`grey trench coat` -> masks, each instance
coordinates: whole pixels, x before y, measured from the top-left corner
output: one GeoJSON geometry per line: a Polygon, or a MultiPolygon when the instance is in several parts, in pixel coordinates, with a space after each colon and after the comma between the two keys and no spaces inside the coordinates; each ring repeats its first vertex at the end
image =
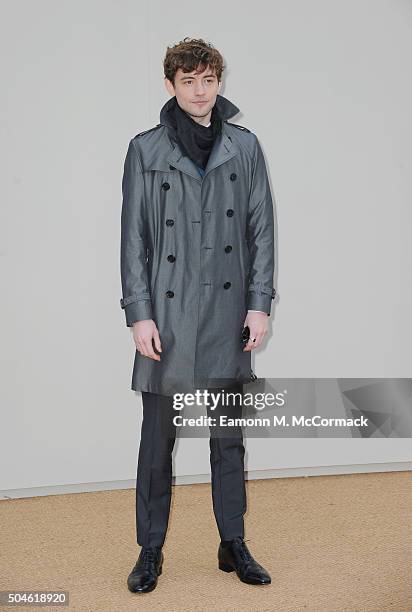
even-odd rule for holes
{"type": "Polygon", "coordinates": [[[174,137],[166,112],[173,100],[166,102],[160,111],[160,124],[133,137],[127,149],[122,182],[121,238],[120,255],[122,296],[120,304],[125,313],[127,327],[143,319],[153,319],[158,329],[162,346],[159,362],[141,355],[136,348],[131,389],[169,395],[179,392],[192,392],[198,389],[223,387],[234,382],[248,383],[255,377],[251,369],[251,352],[244,352],[241,334],[248,309],[262,310],[269,315],[276,292],[274,288],[276,216],[263,155],[258,139],[250,130],[228,122],[240,110],[225,97],[218,95],[216,101],[223,120],[222,133],[216,138],[203,178],[190,158],[183,155],[174,137]]]}

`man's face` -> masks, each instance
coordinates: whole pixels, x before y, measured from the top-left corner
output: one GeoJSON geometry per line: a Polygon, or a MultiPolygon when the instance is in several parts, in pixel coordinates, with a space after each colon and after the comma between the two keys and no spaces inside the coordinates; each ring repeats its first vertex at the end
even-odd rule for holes
{"type": "Polygon", "coordinates": [[[175,76],[175,80],[174,84],[165,77],[165,84],[168,91],[172,96],[176,96],[177,102],[180,107],[196,121],[200,123],[209,123],[211,112],[216,100],[221,84],[218,80],[216,74],[208,67],[201,72],[193,71],[189,73],[185,73],[179,68],[175,76]]]}

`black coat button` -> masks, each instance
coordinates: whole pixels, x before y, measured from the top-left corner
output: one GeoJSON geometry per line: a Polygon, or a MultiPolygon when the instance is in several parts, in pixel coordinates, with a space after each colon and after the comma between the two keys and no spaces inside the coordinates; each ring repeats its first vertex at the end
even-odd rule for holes
{"type": "Polygon", "coordinates": [[[166,291],[166,295],[169,299],[170,298],[174,297],[174,292],[170,290],[166,291]]]}
{"type": "Polygon", "coordinates": [[[175,260],[175,256],[173,254],[169,254],[171,255],[168,255],[167,260],[170,262],[174,262],[175,260]]]}
{"type": "Polygon", "coordinates": [[[234,213],[234,210],[232,209],[227,209],[226,214],[228,217],[232,217],[234,213]]]}
{"type": "Polygon", "coordinates": [[[172,219],[167,219],[166,221],[166,225],[169,226],[173,226],[174,224],[174,220],[172,219]]]}
{"type": "Polygon", "coordinates": [[[164,182],[163,184],[162,182],[162,186],[163,190],[169,190],[170,188],[170,184],[168,182],[164,182]]]}
{"type": "Polygon", "coordinates": [[[230,288],[231,284],[228,280],[227,282],[225,282],[223,286],[225,288],[223,289],[227,289],[230,288]]]}
{"type": "Polygon", "coordinates": [[[225,252],[228,253],[232,250],[232,246],[231,245],[227,245],[225,248],[225,252]]]}
{"type": "Polygon", "coordinates": [[[237,176],[237,174],[236,173],[232,173],[230,176],[230,180],[232,181],[236,180],[237,176]]]}
{"type": "Polygon", "coordinates": [[[173,165],[169,165],[169,169],[171,170],[175,170],[176,169],[173,165]]]}

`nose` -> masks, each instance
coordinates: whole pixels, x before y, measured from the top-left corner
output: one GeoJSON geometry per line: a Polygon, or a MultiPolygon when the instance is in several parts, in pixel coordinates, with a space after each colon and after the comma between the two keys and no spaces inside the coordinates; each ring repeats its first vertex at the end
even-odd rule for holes
{"type": "Polygon", "coordinates": [[[196,96],[200,96],[199,97],[204,95],[205,88],[203,83],[202,82],[199,82],[195,83],[195,92],[196,96]]]}

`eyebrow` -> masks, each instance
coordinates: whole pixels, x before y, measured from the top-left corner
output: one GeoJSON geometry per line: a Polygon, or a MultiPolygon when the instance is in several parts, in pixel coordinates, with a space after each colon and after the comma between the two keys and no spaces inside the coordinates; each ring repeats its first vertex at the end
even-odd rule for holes
{"type": "MultiPolygon", "coordinates": [[[[185,76],[180,79],[182,81],[186,79],[192,79],[197,75],[192,75],[194,76],[185,76]]],[[[205,78],[216,77],[216,75],[211,73],[206,75],[202,78],[205,78]]]]}

